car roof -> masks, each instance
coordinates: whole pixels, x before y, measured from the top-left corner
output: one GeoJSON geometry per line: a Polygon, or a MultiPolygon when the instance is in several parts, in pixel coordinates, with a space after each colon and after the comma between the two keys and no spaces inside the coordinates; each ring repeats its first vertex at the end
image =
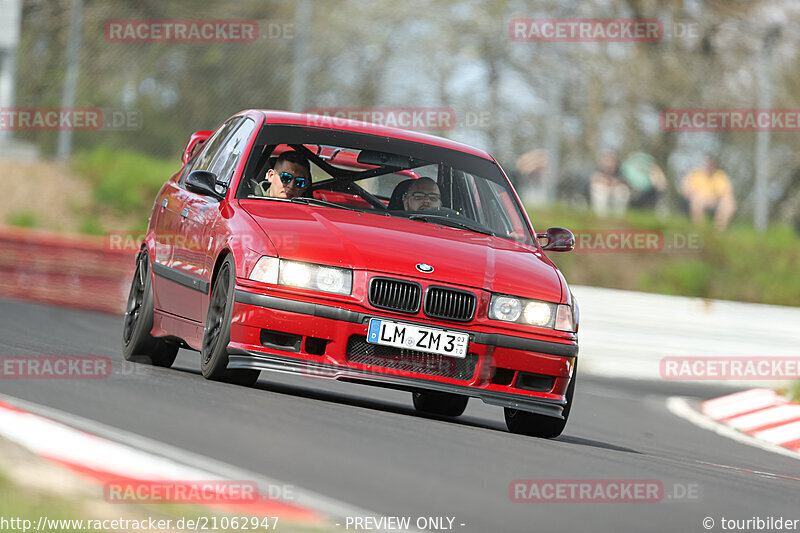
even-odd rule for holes
{"type": "Polygon", "coordinates": [[[239,114],[243,114],[253,111],[264,113],[265,118],[264,125],[272,124],[310,126],[333,130],[338,130],[382,136],[424,144],[458,151],[480,157],[491,161],[495,161],[493,157],[486,152],[468,145],[433,135],[365,122],[330,116],[271,110],[248,110],[239,114]]]}

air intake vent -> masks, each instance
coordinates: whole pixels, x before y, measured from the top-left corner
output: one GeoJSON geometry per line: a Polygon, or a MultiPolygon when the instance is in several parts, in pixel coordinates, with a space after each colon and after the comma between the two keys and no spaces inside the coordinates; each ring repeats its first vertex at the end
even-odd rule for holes
{"type": "Polygon", "coordinates": [[[371,305],[377,308],[405,313],[417,313],[420,308],[422,289],[420,284],[409,281],[386,278],[374,277],[370,282],[368,298],[371,305]]]}
{"type": "Polygon", "coordinates": [[[424,313],[429,317],[446,320],[466,322],[471,320],[474,316],[477,299],[475,295],[469,292],[450,288],[432,286],[427,289],[424,307],[424,313]]]}
{"type": "Polygon", "coordinates": [[[367,365],[448,378],[465,381],[473,378],[478,362],[478,354],[470,353],[464,358],[455,358],[410,350],[367,343],[365,336],[353,335],[348,340],[346,355],[346,361],[367,365]]]}

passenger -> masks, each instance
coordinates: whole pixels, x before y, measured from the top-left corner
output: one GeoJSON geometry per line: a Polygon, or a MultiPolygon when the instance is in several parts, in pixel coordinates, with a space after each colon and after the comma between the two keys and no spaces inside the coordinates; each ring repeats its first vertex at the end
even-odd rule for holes
{"type": "Polygon", "coordinates": [[[268,170],[266,176],[269,187],[267,191],[270,197],[283,198],[291,198],[302,196],[308,189],[311,184],[310,165],[306,157],[296,151],[285,151],[278,157],[273,168],[268,170]]]}
{"type": "Polygon", "coordinates": [[[418,211],[442,206],[441,193],[438,184],[430,178],[423,177],[413,181],[407,191],[403,196],[403,206],[406,211],[418,211]]]}

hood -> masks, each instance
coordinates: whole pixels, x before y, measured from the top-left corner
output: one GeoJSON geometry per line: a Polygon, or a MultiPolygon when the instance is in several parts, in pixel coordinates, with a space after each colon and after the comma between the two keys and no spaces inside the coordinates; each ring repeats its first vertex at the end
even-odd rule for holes
{"type": "Polygon", "coordinates": [[[419,221],[340,209],[265,200],[241,200],[240,204],[254,219],[275,246],[281,258],[312,262],[454,284],[490,291],[555,302],[561,301],[561,281],[554,266],[533,248],[505,239],[419,221]],[[416,268],[417,263],[427,263],[435,268],[431,274],[422,274],[416,268]]]}

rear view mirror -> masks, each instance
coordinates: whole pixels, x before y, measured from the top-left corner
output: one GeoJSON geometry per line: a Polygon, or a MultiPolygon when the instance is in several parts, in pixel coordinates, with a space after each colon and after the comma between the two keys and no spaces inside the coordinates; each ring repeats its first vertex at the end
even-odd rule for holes
{"type": "Polygon", "coordinates": [[[225,197],[224,193],[217,192],[216,186],[218,185],[216,175],[212,172],[200,170],[195,170],[188,175],[185,182],[186,189],[192,192],[205,196],[210,196],[219,200],[225,197]]]}
{"type": "Polygon", "coordinates": [[[385,166],[397,168],[410,168],[416,165],[412,157],[397,154],[368,150],[362,150],[357,157],[357,163],[379,166],[385,166]]]}
{"type": "Polygon", "coordinates": [[[552,227],[547,229],[546,234],[537,234],[538,239],[547,239],[547,244],[542,247],[542,250],[546,251],[561,252],[568,252],[573,250],[575,245],[575,238],[571,231],[562,227],[552,227]]]}
{"type": "Polygon", "coordinates": [[[207,130],[199,131],[192,134],[182,156],[182,161],[184,165],[191,159],[194,154],[213,133],[213,131],[207,130]]]}

